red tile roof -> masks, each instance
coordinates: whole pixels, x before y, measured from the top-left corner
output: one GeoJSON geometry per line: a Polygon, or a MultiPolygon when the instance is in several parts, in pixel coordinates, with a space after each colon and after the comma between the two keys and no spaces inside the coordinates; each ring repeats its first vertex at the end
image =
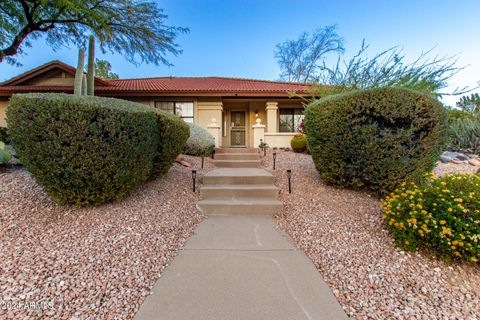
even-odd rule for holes
{"type": "MultiPolygon", "coordinates": [[[[96,85],[95,90],[97,95],[114,96],[229,96],[236,97],[259,96],[274,97],[272,96],[286,97],[293,91],[302,94],[308,94],[312,86],[308,84],[248,79],[220,77],[160,77],[156,78],[148,78],[126,79],[103,81],[107,85],[96,85]]],[[[5,95],[17,92],[73,92],[73,87],[55,86],[22,86],[21,83],[22,76],[33,74],[37,75],[40,67],[0,84],[0,95],[5,95]]],[[[70,68],[70,72],[75,69],[58,61],[55,61],[51,63],[57,64],[59,63],[70,68]]]]}

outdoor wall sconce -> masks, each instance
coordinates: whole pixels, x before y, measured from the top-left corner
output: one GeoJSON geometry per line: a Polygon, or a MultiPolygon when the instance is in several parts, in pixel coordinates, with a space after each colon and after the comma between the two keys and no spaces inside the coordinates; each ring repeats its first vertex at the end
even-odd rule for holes
{"type": "Polygon", "coordinates": [[[273,154],[273,169],[274,171],[276,167],[275,163],[276,165],[276,152],[273,152],[272,156],[273,154]]]}
{"type": "Polygon", "coordinates": [[[287,172],[288,183],[289,193],[291,193],[291,181],[292,173],[291,169],[288,169],[287,172]]]}
{"type": "Polygon", "coordinates": [[[258,118],[258,110],[255,110],[255,118],[258,118]]]}
{"type": "Polygon", "coordinates": [[[195,192],[195,191],[196,187],[195,189],[196,180],[197,170],[192,170],[192,174],[193,186],[193,192],[195,192]]]}

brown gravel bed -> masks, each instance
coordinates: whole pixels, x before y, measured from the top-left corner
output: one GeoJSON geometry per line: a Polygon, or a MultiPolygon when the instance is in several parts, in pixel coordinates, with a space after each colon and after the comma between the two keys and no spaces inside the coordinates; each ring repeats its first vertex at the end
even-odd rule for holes
{"type": "Polygon", "coordinates": [[[478,267],[466,264],[447,263],[430,258],[428,253],[417,253],[405,252],[396,247],[383,223],[379,199],[373,195],[361,191],[341,190],[330,187],[322,183],[309,155],[277,150],[277,170],[271,170],[271,151],[262,161],[263,165],[276,176],[276,185],[282,189],[280,197],[284,204],[284,209],[277,217],[279,226],[291,236],[298,247],[305,251],[312,260],[349,316],[354,319],[480,319],[480,271],[478,267]],[[288,194],[286,169],[293,169],[292,194],[288,194]]]}
{"type": "MultiPolygon", "coordinates": [[[[195,207],[200,194],[192,192],[191,169],[175,164],[167,174],[147,183],[135,190],[123,201],[95,207],[82,208],[71,206],[59,206],[52,202],[27,171],[20,169],[10,169],[0,175],[0,304],[0,319],[132,319],[161,273],[182,247],[197,225],[204,217],[195,207]],[[18,303],[36,303],[44,301],[43,311],[41,304],[25,306],[18,303]],[[13,308],[5,311],[7,306],[13,308]]],[[[203,174],[199,158],[186,157],[199,171],[199,179],[203,174]]],[[[210,160],[206,159],[206,167],[211,165],[210,160]]]]}

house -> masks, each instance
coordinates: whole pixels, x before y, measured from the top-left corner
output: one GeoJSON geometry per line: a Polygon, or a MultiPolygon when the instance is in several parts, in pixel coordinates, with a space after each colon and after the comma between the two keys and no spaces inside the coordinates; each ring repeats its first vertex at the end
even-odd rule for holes
{"type": "MultiPolygon", "coordinates": [[[[272,147],[289,147],[291,139],[303,115],[303,107],[301,98],[290,98],[292,92],[306,96],[310,95],[310,86],[304,84],[247,79],[218,77],[159,77],[157,78],[145,78],[110,80],[95,79],[95,95],[129,100],[145,104],[178,115],[187,122],[193,122],[207,129],[215,136],[217,147],[257,147],[261,139],[272,147]]],[[[5,111],[11,94],[31,92],[55,92],[72,93],[75,74],[75,68],[59,61],[52,61],[6,81],[0,84],[0,126],[6,127],[5,111]]]]}

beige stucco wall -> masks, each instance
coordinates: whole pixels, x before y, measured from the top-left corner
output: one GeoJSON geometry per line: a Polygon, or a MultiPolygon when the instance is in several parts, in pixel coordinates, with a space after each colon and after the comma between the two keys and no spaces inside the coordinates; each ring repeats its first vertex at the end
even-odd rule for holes
{"type": "Polygon", "coordinates": [[[265,141],[268,145],[269,147],[274,148],[272,147],[282,148],[286,148],[286,147],[290,148],[290,142],[292,138],[296,133],[265,133],[265,141]]]}
{"type": "Polygon", "coordinates": [[[0,100],[0,127],[5,127],[7,126],[6,119],[6,111],[8,104],[8,100],[4,99],[0,100]]]}

